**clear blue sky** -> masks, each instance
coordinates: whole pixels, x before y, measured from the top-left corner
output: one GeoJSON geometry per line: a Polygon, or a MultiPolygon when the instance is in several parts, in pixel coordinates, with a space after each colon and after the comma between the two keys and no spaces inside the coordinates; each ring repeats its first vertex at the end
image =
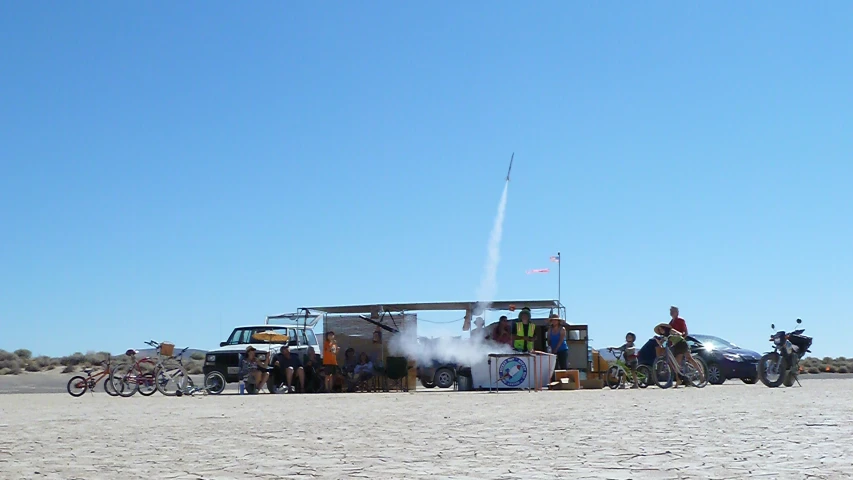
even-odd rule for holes
{"type": "MultiPolygon", "coordinates": [[[[563,299],[573,323],[589,323],[595,346],[618,343],[629,329],[646,337],[677,303],[692,331],[716,334],[763,352],[772,321],[787,326],[800,316],[815,339],[815,355],[853,355],[850,345],[853,289],[853,134],[853,3],[752,2],[716,8],[665,2],[615,5],[539,2],[535,6],[472,2],[423,5],[387,1],[331,4],[280,2],[264,6],[217,2],[159,3],[162,8],[110,3],[2,2],[0,14],[0,347],[57,355],[89,350],[122,350],[153,337],[199,348],[213,347],[234,326],[306,305],[410,301],[472,300],[481,277],[488,238],[510,154],[516,152],[498,278],[498,298],[554,298],[557,275],[526,276],[526,269],[549,267],[548,256],[563,251],[563,299]]],[[[462,325],[424,326],[422,334],[458,333],[462,325]]]]}

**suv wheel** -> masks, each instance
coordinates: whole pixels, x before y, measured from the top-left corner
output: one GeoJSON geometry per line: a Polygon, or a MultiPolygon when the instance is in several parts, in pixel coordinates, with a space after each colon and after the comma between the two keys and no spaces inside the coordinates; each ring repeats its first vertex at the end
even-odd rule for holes
{"type": "Polygon", "coordinates": [[[218,395],[224,391],[227,384],[227,382],[223,373],[215,369],[206,375],[204,381],[204,385],[210,395],[211,394],[218,395]]]}
{"type": "Polygon", "coordinates": [[[455,378],[453,370],[449,368],[445,367],[439,369],[436,373],[434,377],[434,382],[437,387],[442,388],[449,388],[453,385],[455,378]]]}

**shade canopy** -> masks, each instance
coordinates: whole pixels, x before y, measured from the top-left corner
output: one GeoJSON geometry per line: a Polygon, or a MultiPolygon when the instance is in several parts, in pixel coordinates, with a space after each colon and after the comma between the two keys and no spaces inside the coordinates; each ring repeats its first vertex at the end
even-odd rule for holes
{"type": "Polygon", "coordinates": [[[519,310],[525,307],[532,309],[557,309],[561,307],[559,300],[519,300],[515,301],[496,301],[487,303],[474,301],[464,302],[401,303],[391,303],[343,306],[309,307],[308,310],[329,314],[342,315],[349,314],[353,315],[370,314],[380,309],[385,312],[397,313],[423,311],[475,311],[479,309],[494,311],[500,311],[514,309],[519,310]]]}

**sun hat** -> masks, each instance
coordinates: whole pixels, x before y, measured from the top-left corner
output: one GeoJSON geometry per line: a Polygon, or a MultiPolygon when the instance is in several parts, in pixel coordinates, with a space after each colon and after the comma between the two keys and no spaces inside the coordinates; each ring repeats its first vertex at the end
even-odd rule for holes
{"type": "Polygon", "coordinates": [[[672,327],[667,323],[659,323],[654,329],[654,333],[658,335],[664,335],[668,334],[672,327]],[[666,331],[666,333],[664,333],[664,328],[666,331]]]}
{"type": "Polygon", "coordinates": [[[549,316],[549,320],[547,321],[552,322],[553,320],[557,320],[561,323],[565,322],[564,321],[564,320],[560,318],[559,314],[555,313],[551,313],[549,316]]]}
{"type": "Polygon", "coordinates": [[[256,351],[256,350],[253,346],[249,345],[248,347],[247,345],[245,352],[248,353],[250,351],[256,351]]]}

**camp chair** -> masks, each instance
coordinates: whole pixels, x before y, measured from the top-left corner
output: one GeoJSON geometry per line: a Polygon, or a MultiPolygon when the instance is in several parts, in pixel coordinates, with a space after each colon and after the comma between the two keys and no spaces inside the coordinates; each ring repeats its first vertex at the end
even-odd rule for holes
{"type": "Polygon", "coordinates": [[[406,357],[401,357],[389,356],[387,359],[387,364],[385,370],[385,376],[388,381],[387,389],[388,387],[390,389],[392,384],[396,382],[398,385],[398,390],[408,391],[408,372],[410,368],[406,357]]]}

